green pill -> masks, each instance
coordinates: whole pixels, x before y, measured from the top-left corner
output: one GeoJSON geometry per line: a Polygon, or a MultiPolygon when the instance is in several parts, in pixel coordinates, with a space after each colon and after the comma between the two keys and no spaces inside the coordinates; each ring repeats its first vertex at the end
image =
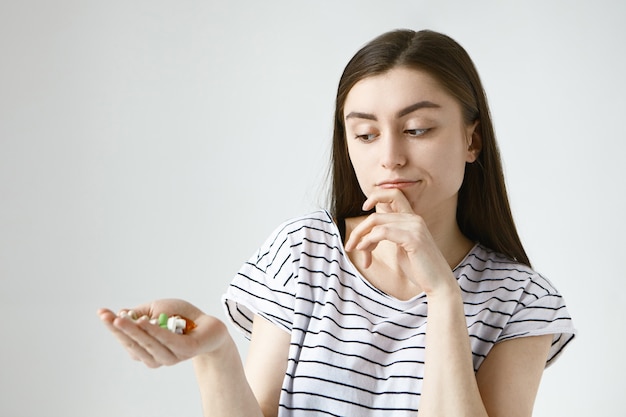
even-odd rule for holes
{"type": "Polygon", "coordinates": [[[167,328],[168,317],[167,314],[163,313],[162,312],[159,316],[158,323],[161,328],[167,328]]]}

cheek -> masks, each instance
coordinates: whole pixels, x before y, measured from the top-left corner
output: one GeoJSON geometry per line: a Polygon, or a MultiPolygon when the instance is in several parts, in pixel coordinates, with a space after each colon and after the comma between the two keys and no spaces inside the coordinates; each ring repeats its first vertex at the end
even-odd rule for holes
{"type": "Polygon", "coordinates": [[[445,187],[458,189],[461,185],[464,177],[466,162],[466,150],[460,147],[454,147],[442,150],[435,155],[431,160],[430,166],[433,171],[438,173],[437,176],[439,180],[445,187]]]}

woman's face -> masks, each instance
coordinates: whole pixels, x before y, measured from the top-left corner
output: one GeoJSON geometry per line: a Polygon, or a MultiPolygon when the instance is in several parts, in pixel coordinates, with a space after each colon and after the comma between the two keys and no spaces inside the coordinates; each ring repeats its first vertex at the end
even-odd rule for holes
{"type": "Polygon", "coordinates": [[[425,72],[403,67],[397,67],[383,74],[369,77],[358,82],[349,92],[344,107],[344,118],[348,152],[362,191],[367,197],[376,189],[399,189],[407,198],[415,212],[427,219],[456,212],[457,195],[463,180],[465,164],[475,160],[480,150],[480,137],[475,133],[476,123],[467,126],[463,119],[460,104],[440,86],[436,80],[425,72]]]}

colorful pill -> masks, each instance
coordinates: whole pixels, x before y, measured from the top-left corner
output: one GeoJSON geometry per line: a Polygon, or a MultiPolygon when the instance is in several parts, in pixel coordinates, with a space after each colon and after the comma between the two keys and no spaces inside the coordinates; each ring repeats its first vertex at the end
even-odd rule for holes
{"type": "MultiPolygon", "coordinates": [[[[176,334],[187,334],[197,326],[193,321],[185,317],[179,315],[175,315],[170,317],[165,313],[161,313],[157,318],[150,319],[144,315],[139,319],[149,319],[150,324],[157,325],[162,328],[167,329],[176,334]]],[[[128,310],[126,311],[121,311],[117,316],[124,318],[128,318],[135,321],[138,320],[136,312],[132,310],[128,310]]]]}
{"type": "Polygon", "coordinates": [[[159,316],[158,321],[159,326],[162,328],[168,328],[168,318],[167,314],[163,313],[162,312],[159,316]]]}

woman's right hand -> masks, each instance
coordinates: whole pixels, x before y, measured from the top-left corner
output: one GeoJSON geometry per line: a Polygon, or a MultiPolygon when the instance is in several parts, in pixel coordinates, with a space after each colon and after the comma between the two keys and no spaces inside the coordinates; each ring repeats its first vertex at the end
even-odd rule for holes
{"type": "Polygon", "coordinates": [[[205,314],[200,310],[186,301],[175,299],[164,299],[141,305],[132,309],[139,319],[135,320],[128,317],[122,317],[108,309],[98,309],[98,315],[103,322],[134,360],[142,361],[146,366],[153,368],[172,365],[199,355],[214,352],[223,345],[229,336],[227,329],[223,322],[216,318],[205,314]],[[187,334],[177,334],[150,323],[149,319],[157,318],[162,313],[170,315],[179,315],[192,320],[198,326],[187,334]]]}

